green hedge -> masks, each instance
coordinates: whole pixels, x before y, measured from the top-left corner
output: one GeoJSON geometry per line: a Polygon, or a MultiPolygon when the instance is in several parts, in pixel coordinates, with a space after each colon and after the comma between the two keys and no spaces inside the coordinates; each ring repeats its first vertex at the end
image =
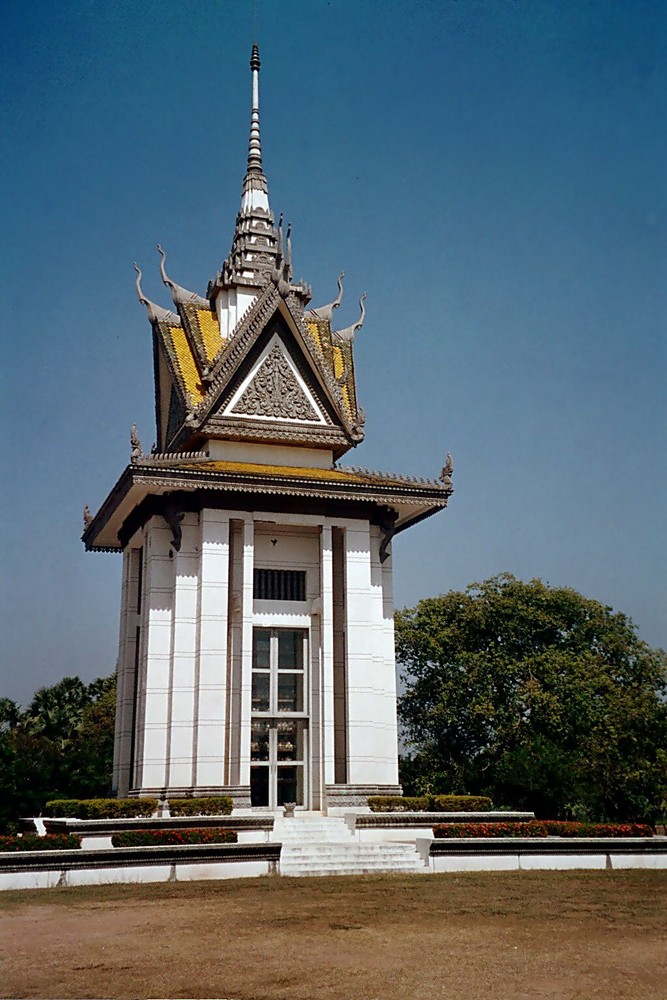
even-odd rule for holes
{"type": "Polygon", "coordinates": [[[372,796],[368,798],[368,804],[372,812],[468,812],[489,811],[492,807],[492,801],[489,797],[466,795],[425,795],[423,796],[372,796]]]}
{"type": "Polygon", "coordinates": [[[47,802],[44,811],[44,815],[52,817],[75,818],[84,820],[93,819],[151,817],[158,809],[158,800],[150,798],[132,798],[120,799],[110,798],[108,799],[60,799],[47,802]]]}
{"type": "Polygon", "coordinates": [[[623,837],[653,837],[653,831],[649,826],[634,823],[620,824],[603,824],[557,821],[543,821],[535,820],[530,822],[486,823],[453,823],[435,826],[433,830],[434,837],[439,839],[458,838],[491,838],[500,837],[523,838],[545,838],[549,836],[570,837],[602,837],[606,838],[623,837]]]}
{"type": "Polygon", "coordinates": [[[187,798],[169,800],[169,810],[171,816],[203,816],[230,815],[233,808],[233,800],[228,796],[221,796],[217,797],[187,798]]]}
{"type": "Polygon", "coordinates": [[[51,834],[44,836],[29,833],[22,836],[0,836],[0,853],[9,852],[57,850],[67,850],[80,848],[81,841],[79,836],[68,834],[51,834]]]}
{"type": "Polygon", "coordinates": [[[136,847],[170,845],[237,843],[237,833],[232,831],[207,828],[202,829],[165,830],[155,831],[128,831],[112,835],[112,843],[114,847],[136,847]]]}

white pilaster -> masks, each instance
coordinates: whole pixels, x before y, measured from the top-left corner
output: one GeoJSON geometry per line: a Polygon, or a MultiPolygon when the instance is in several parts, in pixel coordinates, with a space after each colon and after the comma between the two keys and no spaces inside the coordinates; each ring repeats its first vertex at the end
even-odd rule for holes
{"type": "Polygon", "coordinates": [[[130,639],[128,622],[130,577],[131,569],[131,550],[126,549],[123,554],[121,601],[119,633],[119,650],[117,666],[117,683],[112,786],[121,795],[126,795],[129,785],[129,761],[131,738],[128,728],[126,716],[129,680],[128,676],[131,666],[129,644],[130,639]]]}
{"type": "Polygon", "coordinates": [[[383,536],[379,527],[371,525],[371,585],[373,628],[374,666],[372,679],[373,717],[375,724],[373,738],[376,756],[377,784],[398,784],[396,694],[396,678],[394,640],[391,557],[381,564],[379,554],[383,536]]]}
{"type": "Polygon", "coordinates": [[[240,731],[239,784],[247,786],[250,782],[250,742],[251,708],[252,657],[253,621],[253,579],[254,557],[254,523],[251,515],[244,518],[243,534],[242,604],[241,609],[242,627],[241,674],[241,710],[240,731]]]}
{"type": "Polygon", "coordinates": [[[373,757],[369,751],[369,725],[372,726],[372,706],[369,702],[368,685],[373,666],[370,559],[370,534],[368,522],[349,523],[345,531],[346,621],[346,664],[348,784],[372,783],[376,781],[373,757]]]}
{"type": "Polygon", "coordinates": [[[198,695],[197,728],[195,747],[195,786],[217,786],[225,784],[225,751],[228,721],[226,717],[227,691],[229,551],[229,512],[205,509],[200,513],[200,536],[201,562],[200,566],[198,695]]]}
{"type": "Polygon", "coordinates": [[[170,667],[172,644],[172,621],[174,598],[174,560],[169,557],[171,532],[162,518],[154,517],[146,528],[145,537],[146,552],[144,593],[145,597],[142,617],[144,633],[141,696],[138,717],[142,722],[138,727],[137,753],[138,761],[137,786],[145,788],[163,788],[167,782],[167,742],[169,722],[170,667]]]}
{"type": "Polygon", "coordinates": [[[346,527],[345,538],[346,590],[346,609],[348,760],[348,783],[353,784],[395,784],[397,779],[395,695],[395,675],[393,661],[387,646],[388,633],[385,621],[381,567],[379,561],[380,530],[365,523],[357,522],[346,527]]]}
{"type": "Polygon", "coordinates": [[[193,756],[196,692],[196,679],[199,560],[199,539],[198,514],[186,513],[181,526],[182,535],[180,549],[173,556],[174,573],[173,638],[170,679],[169,738],[168,742],[169,760],[167,783],[169,787],[191,787],[193,783],[193,756]]]}
{"type": "Polygon", "coordinates": [[[330,525],[326,524],[321,528],[320,545],[321,614],[320,620],[321,668],[322,755],[323,773],[323,785],[331,784],[335,781],[334,770],[334,659],[333,636],[333,575],[332,530],[330,525]]]}

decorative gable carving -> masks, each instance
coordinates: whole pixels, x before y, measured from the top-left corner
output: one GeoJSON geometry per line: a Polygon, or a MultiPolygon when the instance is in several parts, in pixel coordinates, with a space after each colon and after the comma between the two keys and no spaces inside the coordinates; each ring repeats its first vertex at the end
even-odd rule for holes
{"type": "Polygon", "coordinates": [[[250,383],[230,410],[231,414],[238,415],[321,422],[321,418],[307,398],[278,343],[274,343],[269,353],[258,369],[250,383]]]}
{"type": "Polygon", "coordinates": [[[261,422],[266,426],[272,422],[322,426],[330,425],[330,421],[304,377],[303,373],[280,336],[275,331],[251,370],[232,395],[221,414],[221,418],[231,418],[261,422]]]}

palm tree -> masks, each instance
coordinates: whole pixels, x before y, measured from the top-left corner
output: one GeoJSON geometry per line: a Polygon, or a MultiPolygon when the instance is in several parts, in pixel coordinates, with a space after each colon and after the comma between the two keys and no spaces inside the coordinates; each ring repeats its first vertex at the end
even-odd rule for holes
{"type": "Polygon", "coordinates": [[[0,700],[0,731],[6,729],[12,730],[18,726],[22,715],[20,707],[17,703],[3,696],[0,700]]]}
{"type": "Polygon", "coordinates": [[[52,686],[39,689],[35,694],[25,713],[25,725],[31,731],[58,740],[61,744],[69,740],[80,724],[84,709],[91,699],[87,686],[77,677],[66,677],[52,686]]]}

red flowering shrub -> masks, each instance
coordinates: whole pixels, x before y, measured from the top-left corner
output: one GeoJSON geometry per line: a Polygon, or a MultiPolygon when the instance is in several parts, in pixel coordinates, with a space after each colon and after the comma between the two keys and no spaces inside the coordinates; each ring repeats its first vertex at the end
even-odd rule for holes
{"type": "Polygon", "coordinates": [[[548,831],[538,822],[528,822],[524,823],[518,822],[495,822],[493,823],[452,823],[435,826],[433,832],[435,838],[471,838],[528,837],[548,837],[548,831]]]}
{"type": "Polygon", "coordinates": [[[599,823],[556,821],[542,821],[549,835],[564,837],[649,837],[653,836],[653,830],[649,825],[634,823],[599,823]]]}
{"type": "Polygon", "coordinates": [[[51,850],[67,850],[80,848],[81,840],[79,836],[68,834],[50,834],[43,836],[28,833],[21,836],[0,836],[0,852],[42,851],[51,850]]]}
{"type": "Polygon", "coordinates": [[[199,829],[164,830],[150,831],[126,831],[112,835],[112,843],[114,847],[137,847],[170,845],[177,846],[192,844],[221,844],[237,842],[237,832],[211,828],[199,829]]]}
{"type": "Polygon", "coordinates": [[[527,838],[543,838],[548,836],[571,837],[602,837],[606,838],[621,837],[653,837],[653,830],[647,825],[634,823],[608,824],[556,821],[545,821],[535,820],[530,822],[488,823],[454,823],[435,826],[433,832],[435,838],[495,838],[500,837],[527,838]]]}

